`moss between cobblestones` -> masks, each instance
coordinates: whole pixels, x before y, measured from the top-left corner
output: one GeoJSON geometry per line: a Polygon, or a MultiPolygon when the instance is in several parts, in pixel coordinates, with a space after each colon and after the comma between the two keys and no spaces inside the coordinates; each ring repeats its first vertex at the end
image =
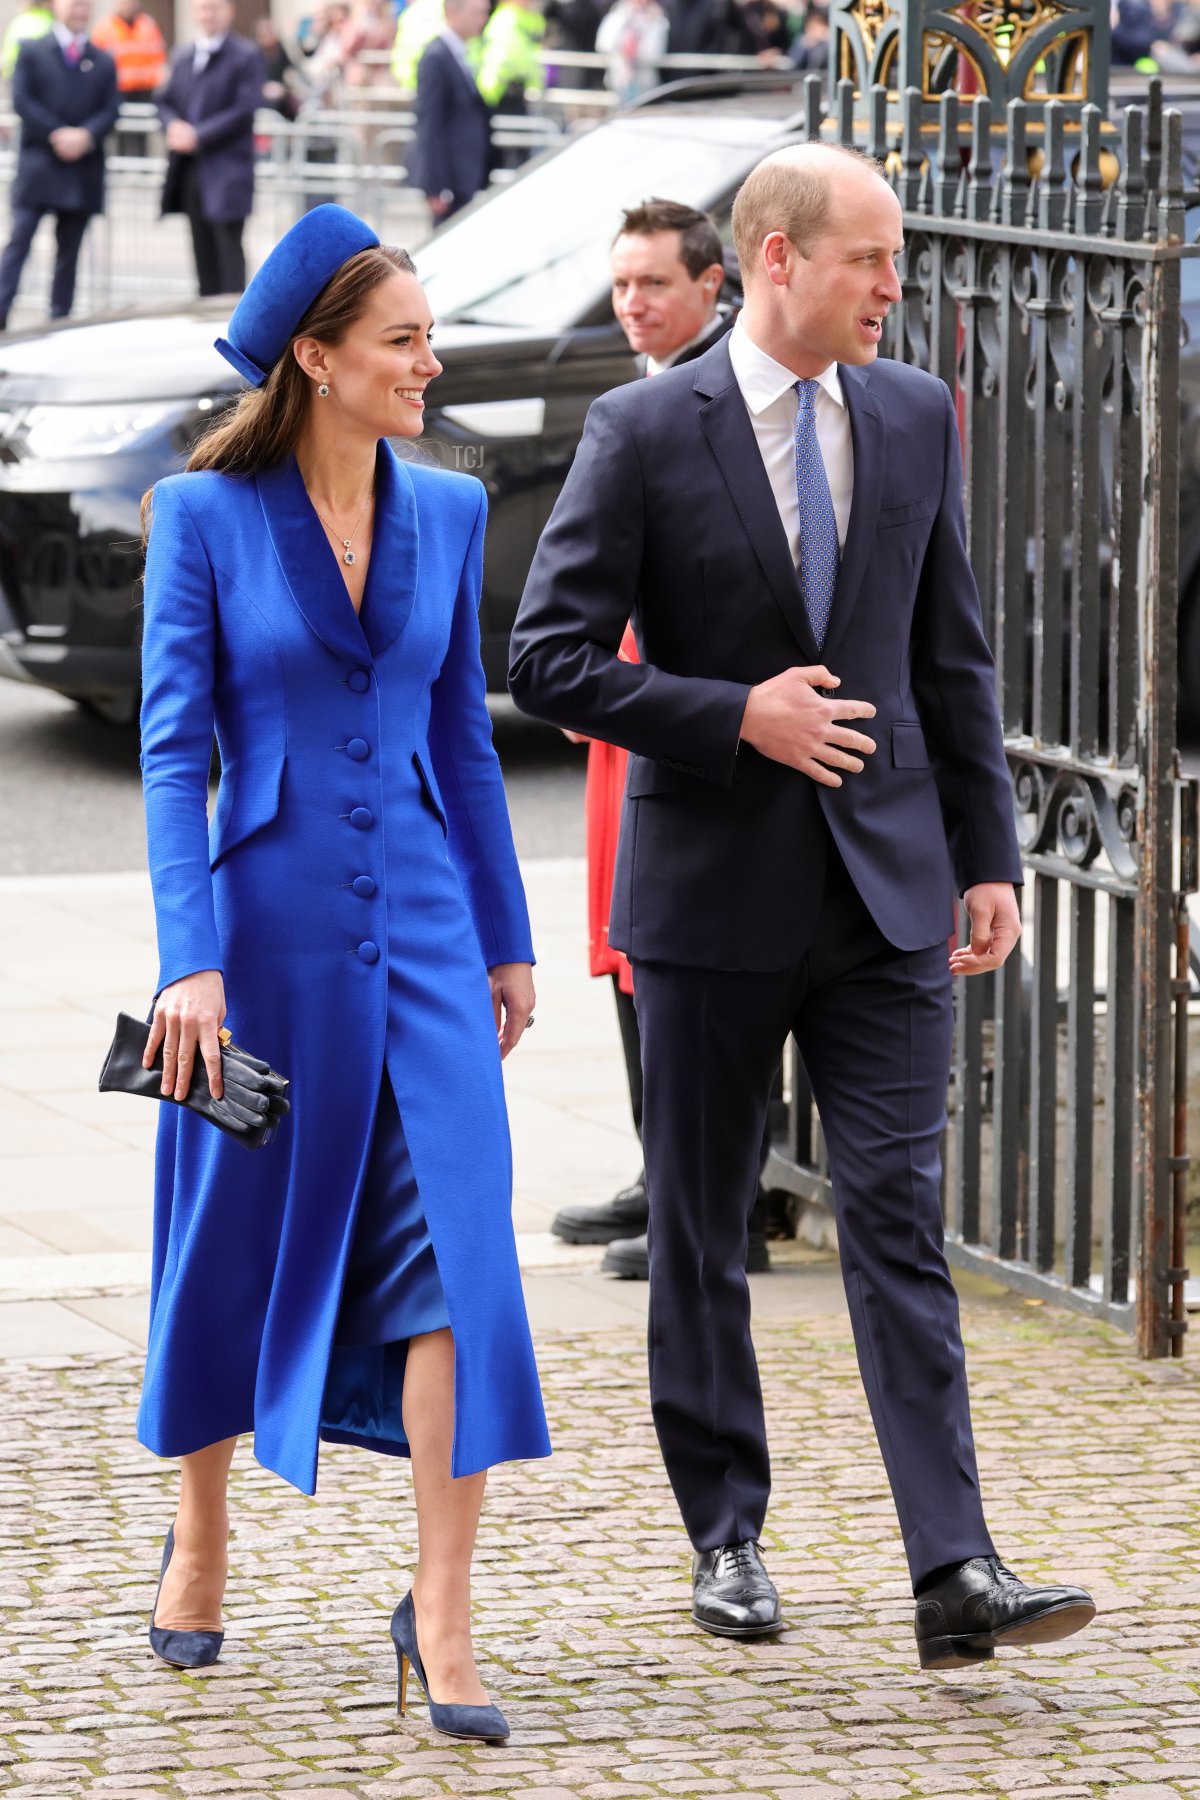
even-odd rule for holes
{"type": "Polygon", "coordinates": [[[909,1593],[892,1510],[843,1320],[764,1328],[759,1341],[777,1484],[765,1542],[790,1625],[778,1642],[743,1646],[698,1635],[688,1622],[688,1557],[648,1420],[642,1345],[633,1332],[547,1338],[540,1350],[556,1456],[494,1472],[476,1566],[477,1632],[484,1674],[515,1725],[508,1747],[455,1746],[431,1731],[423,1708],[397,1723],[387,1615],[411,1577],[413,1517],[405,1466],[342,1448],[324,1453],[319,1497],[307,1503],[240,1452],[234,1480],[234,1531],[226,1652],[214,1670],[184,1677],[153,1662],[144,1633],[174,1476],[132,1443],[139,1365],[133,1358],[0,1366],[6,1434],[0,1453],[0,1579],[7,1699],[0,1722],[0,1793],[36,1800],[92,1795],[120,1800],[202,1800],[275,1794],[380,1800],[519,1795],[535,1800],[735,1800],[970,1800],[1200,1797],[1200,1368],[1138,1364],[1127,1340],[1090,1320],[987,1296],[966,1284],[964,1315],[984,1487],[995,1537],[1019,1571],[1080,1579],[1096,1591],[1102,1615],[1084,1636],[953,1677],[922,1677],[914,1660],[909,1593]]]}

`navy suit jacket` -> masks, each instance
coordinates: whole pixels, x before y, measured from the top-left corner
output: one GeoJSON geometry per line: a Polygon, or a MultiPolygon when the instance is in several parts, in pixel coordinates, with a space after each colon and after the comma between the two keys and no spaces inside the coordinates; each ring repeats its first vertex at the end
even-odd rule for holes
{"type": "Polygon", "coordinates": [[[537,551],[513,632],[510,688],[521,709],[631,751],[609,939],[635,958],[737,970],[781,969],[804,955],[820,908],[827,826],[862,897],[888,941],[904,951],[931,946],[951,931],[953,886],[1022,879],[992,665],[966,548],[960,456],[953,400],[941,380],[894,361],[838,368],[854,441],[854,501],[826,640],[817,655],[787,540],[724,339],[694,363],[615,390],[593,403],[573,466],[537,551]],[[876,718],[857,724],[878,746],[862,770],[832,790],[738,743],[749,688],[791,667],[822,663],[841,679],[841,693],[876,705],[876,718]],[[623,663],[615,652],[632,615],[642,663],[623,663]]]}
{"type": "Polygon", "coordinates": [[[457,203],[464,204],[487,184],[491,162],[490,113],[477,87],[449,46],[436,37],[423,55],[418,69],[414,132],[407,171],[411,182],[428,196],[451,193],[457,203]]]}
{"type": "MultiPolygon", "coordinates": [[[[194,46],[188,43],[177,53],[157,102],[163,125],[181,118],[196,126],[199,143],[195,158],[202,215],[212,223],[247,218],[253,209],[254,181],[253,123],[266,79],[266,63],[256,45],[231,31],[197,77],[194,68],[194,46]]],[[[163,214],[184,211],[182,188],[186,157],[174,152],[169,157],[162,202],[163,214]]]]}
{"type": "Polygon", "coordinates": [[[86,43],[78,65],[69,66],[53,32],[23,44],[13,77],[13,106],[22,123],[20,149],[10,205],[94,214],[104,210],[104,139],[115,123],[119,105],[115,62],[108,53],[86,43]],[[95,142],[92,151],[73,163],[60,160],[48,142],[52,131],[67,125],[86,127],[95,142]]]}

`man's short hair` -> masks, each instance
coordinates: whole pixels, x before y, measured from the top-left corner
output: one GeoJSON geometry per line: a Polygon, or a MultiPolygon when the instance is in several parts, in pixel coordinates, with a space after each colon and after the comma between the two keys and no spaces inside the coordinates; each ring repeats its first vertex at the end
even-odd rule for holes
{"type": "Polygon", "coordinates": [[[685,205],[656,197],[624,211],[622,224],[613,242],[625,235],[651,235],[667,232],[678,232],[680,236],[680,256],[690,277],[695,281],[707,267],[724,262],[722,244],[715,224],[708,214],[685,205]]]}
{"type": "MultiPolygon", "coordinates": [[[[805,259],[810,257],[817,241],[829,230],[832,204],[827,165],[802,168],[790,163],[766,160],[749,173],[734,199],[732,214],[732,230],[741,270],[756,270],[762,242],[771,231],[782,231],[805,259]]],[[[823,147],[886,178],[883,164],[851,148],[832,144],[823,147]]]]}

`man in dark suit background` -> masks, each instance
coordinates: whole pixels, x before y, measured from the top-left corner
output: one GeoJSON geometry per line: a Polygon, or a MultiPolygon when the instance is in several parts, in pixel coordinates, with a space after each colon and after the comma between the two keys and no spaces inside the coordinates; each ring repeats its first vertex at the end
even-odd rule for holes
{"type": "Polygon", "coordinates": [[[13,106],[21,121],[20,151],[11,193],[11,234],[0,259],[0,330],[5,328],[37,226],[46,212],[54,213],[56,221],[56,255],[50,298],[51,318],[67,317],[73,304],[78,260],[88,220],[104,206],[104,139],[115,123],[119,105],[115,64],[111,56],[92,45],[87,36],[91,0],[55,0],[52,31],[21,46],[13,81],[13,106]]]}
{"type": "Polygon", "coordinates": [[[1066,1637],[1095,1615],[1083,1589],[1026,1586],[999,1561],[983,1518],[957,1304],[943,1251],[939,1157],[952,1039],[951,976],[998,968],[1018,939],[1021,868],[990,656],[966,548],[956,410],[946,386],[921,370],[877,358],[883,317],[900,298],[901,207],[878,167],[850,151],[811,144],[773,153],[744,182],[732,215],[746,304],[732,332],[690,366],[615,390],[592,406],[578,454],[536,555],[513,635],[510,686],[519,706],[554,723],[623,744],[631,754],[609,937],[631,957],[643,1052],[643,1124],[650,1206],[650,1376],[653,1413],[669,1476],[694,1548],[692,1619],[715,1634],[749,1638],[780,1628],[779,1599],[758,1550],[771,1479],[742,1260],[772,1075],[788,1032],[795,1034],[823,1121],[837,1208],[839,1246],[860,1368],[904,1536],[921,1667],[950,1668],[992,1658],[995,1648],[1066,1637]],[[970,944],[946,954],[956,884],[970,916],[970,944]],[[632,614],[642,661],[620,662],[615,649],[632,614]]]}
{"type": "MultiPolygon", "coordinates": [[[[656,197],[626,211],[610,251],[613,312],[635,354],[639,379],[696,360],[732,327],[732,313],[718,304],[726,276],[724,251],[716,225],[708,215],[684,204],[656,197]]],[[[612,980],[635,1128],[640,1140],[642,1128],[641,1046],[627,960],[608,943],[612,867],[620,818],[609,809],[623,786],[627,754],[615,746],[568,731],[574,742],[588,742],[587,796],[589,884],[589,934],[593,975],[608,974],[612,980]]],[[[568,1243],[607,1245],[601,1270],[618,1278],[644,1280],[649,1276],[648,1240],[649,1203],[644,1169],[634,1181],[602,1206],[564,1206],[553,1220],[551,1231],[568,1243]]],[[[766,1195],[760,1191],[749,1221],[746,1273],[762,1272],[770,1267],[766,1235],[766,1195]]],[[[622,652],[637,654],[629,633],[622,652]]]]}
{"type": "Polygon", "coordinates": [[[254,204],[254,119],[266,78],[266,65],[258,46],[232,32],[234,10],[228,0],[194,0],[193,10],[196,38],[175,53],[167,81],[158,98],[158,111],[164,127],[169,158],[162,203],[163,214],[184,212],[190,222],[200,295],[240,293],[247,284],[242,230],[254,204]]]}
{"type": "Polygon", "coordinates": [[[490,112],[477,87],[475,69],[468,49],[479,37],[488,18],[488,0],[445,0],[445,26],[427,47],[418,66],[414,130],[407,171],[410,183],[425,193],[435,226],[463,207],[488,181],[491,165],[490,112]]]}

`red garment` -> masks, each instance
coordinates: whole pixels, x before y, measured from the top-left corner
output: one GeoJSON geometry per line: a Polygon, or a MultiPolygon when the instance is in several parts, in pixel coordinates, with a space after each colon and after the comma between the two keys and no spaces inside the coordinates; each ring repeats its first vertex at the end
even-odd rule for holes
{"type": "MultiPolygon", "coordinates": [[[[585,800],[590,972],[593,977],[617,974],[622,992],[633,993],[632,969],[624,954],[609,946],[608,934],[621,809],[628,758],[626,750],[594,739],[589,744],[585,800]]],[[[627,627],[618,654],[622,661],[638,662],[638,652],[631,627],[627,627]]]]}

